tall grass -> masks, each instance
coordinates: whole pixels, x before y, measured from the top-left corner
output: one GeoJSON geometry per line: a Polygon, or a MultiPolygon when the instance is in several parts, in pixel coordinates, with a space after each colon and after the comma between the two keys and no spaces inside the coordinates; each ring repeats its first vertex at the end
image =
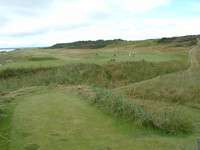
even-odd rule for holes
{"type": "Polygon", "coordinates": [[[191,52],[190,56],[191,58],[191,64],[189,69],[183,72],[175,73],[170,75],[162,76],[153,80],[150,80],[135,84],[115,90],[115,92],[130,98],[139,98],[151,100],[155,100],[173,102],[178,102],[181,104],[187,105],[196,108],[200,109],[200,98],[199,100],[200,94],[200,44],[195,47],[195,51],[191,52]]]}
{"type": "Polygon", "coordinates": [[[130,62],[118,63],[110,65],[105,65],[103,66],[95,64],[71,64],[64,66],[60,67],[40,68],[32,69],[34,68],[10,69],[6,69],[0,72],[0,94],[11,91],[26,87],[33,86],[47,85],[58,84],[71,84],[69,85],[85,84],[99,87],[112,88],[121,86],[126,85],[155,77],[161,75],[187,69],[188,65],[185,61],[176,61],[162,62],[158,63],[141,61],[139,62],[130,62]]]}
{"type": "Polygon", "coordinates": [[[11,108],[11,106],[2,101],[2,99],[0,96],[0,149],[2,148],[6,150],[7,149],[9,149],[10,140],[9,140],[11,128],[12,128],[11,121],[12,123],[12,117],[13,111],[12,113],[13,108],[11,108]]]}
{"type": "Polygon", "coordinates": [[[24,54],[18,51],[11,51],[13,52],[9,52],[1,53],[0,56],[0,64],[4,64],[12,62],[22,61],[26,59],[28,57],[24,55],[26,54],[24,54]]]}
{"type": "MultiPolygon", "coordinates": [[[[25,88],[35,86],[48,86],[61,84],[62,85],[78,85],[83,84],[93,86],[95,87],[112,88],[121,86],[151,78],[161,75],[187,69],[188,65],[185,61],[181,61],[157,62],[151,62],[142,61],[138,62],[128,62],[112,64],[103,66],[95,64],[71,64],[64,66],[59,67],[39,68],[6,69],[0,72],[0,96],[4,97],[4,95],[21,88],[25,88]]],[[[172,117],[169,121],[161,119],[167,118],[171,118],[166,113],[164,117],[159,118],[159,114],[150,113],[145,110],[141,107],[135,105],[131,103],[125,102],[121,99],[114,96],[109,97],[109,94],[106,96],[106,92],[102,91],[103,95],[108,98],[108,101],[105,100],[105,108],[113,107],[112,113],[123,117],[129,119],[135,120],[139,123],[144,126],[151,126],[159,130],[172,134],[176,134],[180,132],[186,133],[190,131],[187,128],[187,123],[180,119],[179,121],[184,124],[182,129],[175,124],[177,119],[176,117],[174,123],[172,117]],[[163,121],[166,124],[161,125],[163,121]],[[173,126],[171,130],[168,129],[173,126]],[[176,131],[175,128],[178,128],[176,131]],[[183,130],[186,128],[186,131],[183,130]],[[120,113],[118,112],[123,111],[120,113]]],[[[101,91],[97,95],[94,101],[98,101],[98,97],[102,100],[101,91]]],[[[7,105],[3,106],[7,108],[7,105]]]]}
{"type": "Polygon", "coordinates": [[[193,106],[198,107],[200,106],[195,104],[199,103],[200,105],[200,99],[199,101],[200,93],[200,74],[197,72],[190,73],[186,72],[188,73],[180,73],[167,76],[165,76],[144,82],[127,87],[116,90],[115,92],[120,93],[120,94],[130,98],[139,98],[151,100],[165,101],[172,102],[178,102],[181,104],[193,104],[193,106]]]}
{"type": "Polygon", "coordinates": [[[107,90],[96,88],[95,90],[96,94],[93,98],[89,99],[90,102],[96,105],[110,113],[121,118],[128,119],[132,120],[137,122],[138,125],[147,127],[151,127],[157,130],[170,134],[177,135],[175,134],[185,133],[189,133],[193,131],[194,127],[193,123],[185,116],[182,116],[178,114],[180,113],[176,111],[176,109],[169,111],[169,109],[164,111],[156,111],[154,108],[154,111],[150,110],[147,109],[147,107],[138,105],[132,101],[127,100],[113,94],[107,90]]]}

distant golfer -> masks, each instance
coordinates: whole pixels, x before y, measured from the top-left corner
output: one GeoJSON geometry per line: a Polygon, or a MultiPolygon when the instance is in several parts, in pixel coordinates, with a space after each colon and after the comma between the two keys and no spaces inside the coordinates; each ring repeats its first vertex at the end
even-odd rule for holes
{"type": "Polygon", "coordinates": [[[129,56],[133,56],[134,57],[135,56],[134,52],[130,53],[129,52],[129,56]]]}

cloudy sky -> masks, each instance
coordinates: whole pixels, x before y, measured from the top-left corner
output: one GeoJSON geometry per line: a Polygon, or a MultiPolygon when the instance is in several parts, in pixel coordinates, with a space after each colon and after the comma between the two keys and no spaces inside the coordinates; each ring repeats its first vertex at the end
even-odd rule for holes
{"type": "Polygon", "coordinates": [[[0,47],[11,47],[34,46],[48,46],[56,43],[69,42],[80,40],[115,39],[119,38],[127,40],[137,40],[153,38],[157,38],[175,36],[196,34],[200,34],[200,0],[0,0],[0,47]]]}

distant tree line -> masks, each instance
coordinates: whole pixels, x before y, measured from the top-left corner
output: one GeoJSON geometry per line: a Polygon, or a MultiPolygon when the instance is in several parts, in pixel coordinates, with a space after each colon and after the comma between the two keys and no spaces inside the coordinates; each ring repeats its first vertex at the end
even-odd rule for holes
{"type": "Polygon", "coordinates": [[[94,49],[103,48],[109,45],[113,44],[117,44],[117,43],[125,40],[120,39],[115,39],[113,40],[98,40],[94,41],[88,40],[90,41],[80,41],[69,43],[62,43],[56,44],[50,47],[51,48],[53,49],[58,48],[76,49],[94,49]]]}
{"type": "Polygon", "coordinates": [[[177,46],[192,46],[197,44],[197,42],[196,38],[200,38],[200,35],[189,35],[185,36],[173,37],[167,38],[165,37],[158,40],[158,43],[177,43],[177,46]]]}

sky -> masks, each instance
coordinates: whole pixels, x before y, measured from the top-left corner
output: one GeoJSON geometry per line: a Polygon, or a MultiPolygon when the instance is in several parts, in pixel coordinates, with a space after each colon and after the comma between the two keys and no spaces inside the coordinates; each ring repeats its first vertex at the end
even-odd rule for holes
{"type": "Polygon", "coordinates": [[[139,40],[186,35],[193,35],[200,34],[200,0],[0,0],[0,47],[25,47],[29,46],[31,47],[50,46],[57,43],[63,43],[84,40],[112,39],[139,40]]]}

